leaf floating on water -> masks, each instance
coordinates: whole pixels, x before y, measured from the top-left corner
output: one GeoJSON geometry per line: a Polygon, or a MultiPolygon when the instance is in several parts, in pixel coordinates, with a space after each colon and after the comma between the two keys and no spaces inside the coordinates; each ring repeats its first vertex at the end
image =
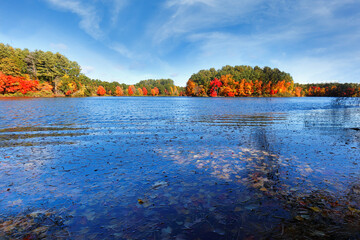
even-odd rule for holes
{"type": "Polygon", "coordinates": [[[326,235],[324,232],[315,230],[315,231],[312,232],[311,235],[321,237],[325,237],[326,235]]]}
{"type": "Polygon", "coordinates": [[[140,204],[144,204],[144,201],[142,199],[138,199],[138,203],[140,204]]]}
{"type": "Polygon", "coordinates": [[[169,184],[167,182],[163,181],[159,181],[157,182],[156,182],[152,185],[152,189],[155,189],[156,190],[162,187],[168,186],[169,184]]]}
{"type": "Polygon", "coordinates": [[[37,234],[45,232],[48,230],[48,227],[44,227],[46,226],[42,227],[39,227],[34,230],[32,231],[37,234]]]}
{"type": "Polygon", "coordinates": [[[241,210],[241,208],[239,207],[237,207],[233,210],[236,212],[242,211],[241,210]]]}
{"type": "Polygon", "coordinates": [[[309,208],[315,212],[322,212],[320,211],[322,210],[317,207],[311,207],[309,208]]]}
{"type": "Polygon", "coordinates": [[[16,200],[9,203],[13,206],[17,206],[22,205],[22,201],[23,203],[22,199],[17,199],[19,200],[16,200]]]}
{"type": "Polygon", "coordinates": [[[360,210],[355,208],[349,207],[347,208],[353,213],[360,213],[360,210]]]}

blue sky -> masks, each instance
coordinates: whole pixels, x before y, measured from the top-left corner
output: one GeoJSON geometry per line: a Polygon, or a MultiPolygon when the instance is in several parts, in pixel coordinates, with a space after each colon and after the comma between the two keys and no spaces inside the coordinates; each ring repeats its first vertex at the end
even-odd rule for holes
{"type": "Polygon", "coordinates": [[[0,12],[0,42],[19,48],[38,49],[46,51],[60,52],[71,60],[78,62],[87,76],[101,80],[132,84],[144,79],[173,78],[177,85],[184,86],[190,75],[202,69],[217,68],[227,65],[243,65],[276,67],[291,74],[296,82],[360,82],[360,0],[183,0],[2,0],[0,12]]]}

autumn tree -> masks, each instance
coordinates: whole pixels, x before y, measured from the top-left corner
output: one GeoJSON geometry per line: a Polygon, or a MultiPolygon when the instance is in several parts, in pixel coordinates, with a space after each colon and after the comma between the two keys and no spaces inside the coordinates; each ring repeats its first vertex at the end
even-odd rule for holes
{"type": "Polygon", "coordinates": [[[123,96],[124,95],[123,90],[120,86],[117,86],[116,89],[116,93],[115,91],[116,95],[117,96],[123,96]]]}
{"type": "Polygon", "coordinates": [[[154,96],[158,96],[159,94],[159,90],[156,86],[155,88],[151,89],[151,95],[154,96]]]}
{"type": "Polygon", "coordinates": [[[131,96],[134,94],[134,89],[133,91],[134,85],[133,87],[132,85],[128,87],[128,95],[131,96]]]}
{"type": "Polygon", "coordinates": [[[263,95],[262,94],[262,90],[263,92],[262,87],[262,82],[263,81],[255,80],[254,85],[254,93],[259,96],[263,95]]]}
{"type": "Polygon", "coordinates": [[[195,89],[196,85],[190,78],[187,83],[186,90],[186,95],[189,96],[195,96],[195,89]]]}
{"type": "Polygon", "coordinates": [[[147,96],[148,94],[148,90],[144,87],[143,86],[142,91],[144,96],[147,96]]]}
{"type": "Polygon", "coordinates": [[[5,94],[9,93],[11,94],[13,93],[20,92],[23,94],[25,94],[31,91],[36,91],[38,86],[39,82],[36,80],[27,79],[23,77],[15,77],[11,75],[6,75],[1,72],[0,73],[0,94],[5,94]]]}
{"type": "Polygon", "coordinates": [[[99,86],[97,90],[97,95],[102,96],[106,94],[106,91],[103,86],[99,86]]]}
{"type": "Polygon", "coordinates": [[[143,96],[143,92],[141,88],[139,88],[138,87],[137,92],[139,96],[143,96]]]}
{"type": "Polygon", "coordinates": [[[300,87],[296,87],[295,90],[295,96],[297,97],[301,97],[302,95],[301,94],[302,88],[300,87]]]}
{"type": "Polygon", "coordinates": [[[218,92],[220,87],[222,86],[222,82],[221,82],[216,78],[214,78],[210,83],[210,89],[209,93],[211,97],[215,97],[218,96],[218,92]]]}

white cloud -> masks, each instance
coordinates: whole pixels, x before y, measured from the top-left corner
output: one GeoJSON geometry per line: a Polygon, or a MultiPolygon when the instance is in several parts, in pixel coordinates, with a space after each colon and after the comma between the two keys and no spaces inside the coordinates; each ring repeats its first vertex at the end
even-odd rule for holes
{"type": "Polygon", "coordinates": [[[175,6],[178,5],[187,5],[202,4],[212,6],[215,4],[216,0],[170,0],[166,2],[166,6],[169,7],[175,6]]]}
{"type": "Polygon", "coordinates": [[[68,48],[68,46],[66,44],[62,43],[50,43],[50,46],[55,49],[58,50],[67,50],[68,48]]]}
{"type": "Polygon", "coordinates": [[[136,58],[135,54],[132,52],[126,47],[123,44],[119,43],[116,43],[109,45],[110,49],[111,49],[115,51],[123,56],[127,58],[132,59],[136,58]]]}
{"type": "Polygon", "coordinates": [[[82,72],[86,75],[92,73],[94,71],[94,67],[90,66],[82,66],[81,69],[82,67],[82,72]]]}
{"type": "Polygon", "coordinates": [[[48,2],[52,5],[62,10],[69,11],[78,15],[81,19],[79,24],[82,29],[91,36],[95,39],[99,39],[101,38],[103,34],[100,28],[100,23],[101,19],[98,15],[94,6],[88,3],[84,3],[80,1],[74,0],[45,0],[48,2]]]}
{"type": "Polygon", "coordinates": [[[128,4],[128,0],[112,0],[112,7],[111,5],[112,11],[111,9],[112,18],[111,16],[112,24],[115,25],[117,23],[118,17],[122,9],[128,4]]]}
{"type": "Polygon", "coordinates": [[[181,36],[183,34],[200,31],[208,30],[208,28],[215,28],[248,21],[247,14],[256,10],[255,7],[265,0],[244,0],[240,1],[224,0],[211,0],[207,1],[203,0],[169,0],[165,2],[163,12],[166,12],[164,18],[151,26],[149,31],[154,37],[154,43],[160,43],[169,38],[181,36]],[[170,13],[170,16],[166,16],[166,13],[170,13]]]}
{"type": "Polygon", "coordinates": [[[287,27],[300,27],[310,29],[310,32],[332,28],[343,25],[354,24],[359,25],[359,16],[351,22],[348,21],[349,17],[345,15],[341,18],[337,12],[341,8],[356,4],[356,0],[313,0],[293,1],[271,0],[267,1],[263,0],[240,0],[236,1],[230,0],[167,0],[163,6],[162,17],[157,22],[150,24],[148,34],[153,36],[154,43],[161,44],[166,40],[181,38],[185,35],[195,33],[210,32],[213,28],[216,32],[220,27],[229,27],[247,25],[251,25],[249,32],[260,31],[275,28],[280,26],[287,27]]]}

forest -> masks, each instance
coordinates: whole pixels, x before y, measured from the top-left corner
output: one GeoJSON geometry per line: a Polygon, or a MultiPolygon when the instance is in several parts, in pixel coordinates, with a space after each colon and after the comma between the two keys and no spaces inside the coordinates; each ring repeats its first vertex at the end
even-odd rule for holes
{"type": "Polygon", "coordinates": [[[186,87],[175,86],[173,79],[153,79],[143,80],[133,85],[128,85],[124,83],[102,81],[97,79],[91,79],[81,72],[81,68],[78,63],[67,58],[59,53],[46,52],[39,50],[32,51],[25,49],[16,48],[0,43],[0,95],[20,97],[24,96],[33,97],[67,97],[102,96],[164,96],[225,97],[293,97],[316,96],[351,97],[360,97],[360,84],[352,83],[336,83],[302,84],[295,83],[291,75],[276,68],[265,67],[261,68],[257,66],[253,67],[244,65],[238,66],[225,66],[218,70],[212,68],[208,70],[201,70],[191,76],[187,83],[186,87]]]}
{"type": "Polygon", "coordinates": [[[134,85],[121,84],[117,82],[107,82],[96,79],[91,79],[81,72],[81,68],[78,63],[67,58],[59,53],[46,52],[39,50],[32,51],[25,49],[14,48],[8,45],[0,43],[0,95],[5,96],[14,96],[19,97],[23,96],[36,97],[60,97],[71,96],[75,97],[92,96],[148,96],[175,96],[184,95],[184,88],[179,87],[174,85],[174,81],[170,79],[155,79],[144,80],[134,85]]]}
{"type": "Polygon", "coordinates": [[[276,68],[264,67],[265,68],[246,66],[225,66],[217,71],[213,68],[206,70],[201,70],[197,73],[192,75],[188,81],[186,87],[186,96],[206,96],[215,97],[219,96],[228,97],[289,97],[320,96],[337,97],[360,97],[360,84],[352,83],[331,83],[309,84],[302,84],[294,83],[293,79],[289,73],[286,73],[276,68]]]}

